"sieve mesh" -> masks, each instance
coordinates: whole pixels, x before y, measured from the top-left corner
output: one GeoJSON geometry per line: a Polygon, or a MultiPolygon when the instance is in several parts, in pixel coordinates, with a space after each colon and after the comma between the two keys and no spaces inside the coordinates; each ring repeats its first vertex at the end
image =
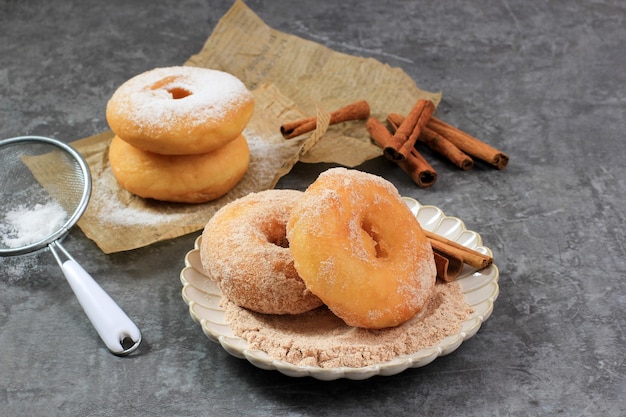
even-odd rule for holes
{"type": "Polygon", "coordinates": [[[39,249],[62,236],[74,225],[86,207],[91,188],[89,172],[81,158],[72,148],[60,142],[47,138],[29,136],[0,141],[0,255],[10,255],[24,253],[39,249]]]}

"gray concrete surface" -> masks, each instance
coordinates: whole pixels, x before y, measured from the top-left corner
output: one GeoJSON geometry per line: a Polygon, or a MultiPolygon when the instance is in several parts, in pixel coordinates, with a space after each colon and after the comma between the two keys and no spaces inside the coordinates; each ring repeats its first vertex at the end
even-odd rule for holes
{"type": "MultiPolygon", "coordinates": [[[[453,124],[485,132],[482,138],[512,155],[510,165],[501,173],[480,165],[465,174],[438,160],[433,161],[441,176],[434,188],[420,191],[401,172],[383,160],[372,160],[359,168],[387,177],[405,194],[463,219],[492,249],[501,274],[501,291],[493,314],[474,338],[426,367],[364,381],[296,379],[259,369],[230,355],[206,338],[188,315],[178,276],[197,233],[126,253],[105,255],[77,229],[71,232],[65,245],[138,323],[145,337],[138,352],[123,359],[112,355],[103,347],[48,252],[0,261],[0,416],[243,416],[369,416],[392,415],[468,416],[619,416],[626,410],[625,316],[626,292],[624,249],[626,125],[626,3],[613,0],[533,1],[326,1],[305,2],[251,0],[246,3],[270,26],[350,54],[371,57],[405,70],[422,89],[444,92],[440,109],[453,124]]],[[[132,75],[154,67],[180,64],[199,50],[221,16],[231,7],[231,1],[20,1],[0,0],[0,138],[31,134],[58,137],[69,142],[108,130],[103,111],[113,90],[132,75]]],[[[304,189],[327,165],[298,165],[278,186],[304,189]]]]}

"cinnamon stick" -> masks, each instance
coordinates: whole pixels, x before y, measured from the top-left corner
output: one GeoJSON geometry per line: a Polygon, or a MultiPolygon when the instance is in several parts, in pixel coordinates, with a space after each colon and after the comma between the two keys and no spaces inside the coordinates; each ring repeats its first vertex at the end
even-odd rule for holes
{"type": "MultiPolygon", "coordinates": [[[[370,107],[367,101],[361,100],[347,105],[331,113],[329,124],[331,125],[352,120],[366,120],[370,115],[370,107]]],[[[317,121],[317,117],[310,117],[286,123],[280,126],[281,133],[285,139],[290,139],[315,130],[317,121]]]]}
{"type": "MultiPolygon", "coordinates": [[[[403,171],[407,173],[416,184],[421,188],[426,188],[431,186],[437,181],[437,173],[416,149],[412,149],[408,154],[405,160],[394,161],[403,171]]],[[[379,121],[371,116],[366,123],[367,130],[374,141],[383,149],[390,144],[392,135],[386,127],[379,121]]]]}
{"type": "Polygon", "coordinates": [[[437,251],[433,251],[434,258],[437,272],[437,276],[441,279],[446,282],[450,282],[456,280],[462,271],[463,267],[463,261],[461,258],[447,254],[445,255],[437,251]]]}
{"type": "Polygon", "coordinates": [[[384,149],[384,153],[386,157],[394,161],[401,161],[407,159],[413,148],[423,128],[430,119],[435,110],[434,103],[429,100],[419,99],[410,112],[398,127],[393,135],[389,144],[384,149]]]}
{"type": "Polygon", "coordinates": [[[473,159],[444,137],[426,126],[422,131],[420,139],[426,146],[445,157],[453,164],[459,168],[466,171],[471,169],[473,167],[474,163],[473,159]]]}
{"type": "Polygon", "coordinates": [[[491,256],[483,254],[437,234],[429,231],[424,230],[427,237],[430,242],[433,249],[441,254],[448,255],[462,259],[463,263],[467,264],[480,270],[489,266],[493,263],[493,259],[491,256]]]}
{"type": "Polygon", "coordinates": [[[395,132],[401,124],[405,119],[406,118],[402,115],[397,113],[389,113],[387,116],[386,120],[390,126],[393,133],[394,132],[395,132]]]}
{"type": "Polygon", "coordinates": [[[434,169],[420,153],[416,149],[412,149],[405,160],[396,162],[404,172],[408,174],[416,184],[421,188],[427,188],[431,186],[436,182],[438,175],[434,169]]]}
{"type": "MultiPolygon", "coordinates": [[[[422,130],[418,140],[422,142],[432,150],[443,156],[460,169],[464,170],[468,170],[472,168],[474,163],[471,157],[462,151],[456,146],[444,137],[429,128],[427,124],[422,130]]],[[[401,115],[396,113],[390,113],[387,117],[388,122],[395,130],[400,125],[405,118],[401,115]]]]}
{"type": "Polygon", "coordinates": [[[508,163],[509,159],[508,155],[496,149],[463,131],[435,117],[432,116],[427,126],[435,132],[443,136],[464,152],[471,156],[484,161],[492,165],[500,170],[504,169],[508,163]]]}

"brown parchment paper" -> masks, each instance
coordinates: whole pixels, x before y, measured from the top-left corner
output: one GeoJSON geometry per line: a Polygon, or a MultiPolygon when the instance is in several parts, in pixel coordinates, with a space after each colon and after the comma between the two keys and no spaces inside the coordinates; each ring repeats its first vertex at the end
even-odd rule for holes
{"type": "Polygon", "coordinates": [[[255,112],[244,133],[251,149],[251,165],[243,180],[224,197],[204,204],[195,205],[173,204],[141,199],[119,188],[108,165],[108,147],[114,133],[107,132],[71,143],[85,158],[92,173],[93,192],[88,208],[78,225],[106,254],[134,249],[201,230],[213,214],[225,204],[249,193],[273,188],[281,177],[289,172],[296,162],[330,162],[352,167],[381,154],[381,150],[371,142],[363,120],[328,126],[330,112],[354,101],[365,99],[370,104],[372,115],[383,120],[389,112],[407,113],[419,98],[424,98],[439,102],[440,94],[420,90],[409,76],[398,68],[392,68],[371,58],[361,58],[339,53],[316,43],[272,29],[268,26],[242,2],[238,0],[222,18],[199,53],[192,57],[184,64],[221,70],[235,75],[245,83],[255,96],[255,112]],[[284,140],[278,129],[282,123],[313,115],[319,117],[316,131],[295,139],[284,140]]]}
{"type": "MultiPolygon", "coordinates": [[[[407,114],[418,99],[429,99],[438,104],[442,95],[421,90],[405,72],[398,68],[393,68],[374,59],[357,57],[337,52],[317,43],[275,30],[268,26],[251,10],[241,0],[237,0],[232,7],[219,22],[200,52],[189,59],[186,64],[219,69],[234,74],[251,88],[267,82],[275,84],[283,94],[291,99],[299,111],[309,116],[315,115],[319,107],[329,112],[355,101],[366,99],[370,105],[373,116],[383,120],[389,112],[407,114]]],[[[333,126],[323,134],[322,139],[298,159],[304,163],[331,162],[352,167],[382,154],[381,149],[373,144],[363,122],[351,122],[333,126]]],[[[286,114],[282,122],[291,120],[286,114]]]]}

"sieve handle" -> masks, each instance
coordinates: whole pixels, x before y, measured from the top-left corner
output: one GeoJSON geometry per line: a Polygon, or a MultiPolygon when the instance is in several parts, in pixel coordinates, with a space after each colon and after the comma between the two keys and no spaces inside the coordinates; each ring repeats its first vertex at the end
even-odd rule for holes
{"type": "Polygon", "coordinates": [[[105,344],[112,353],[119,355],[124,355],[130,353],[129,348],[123,347],[123,341],[129,337],[134,342],[132,348],[136,348],[141,340],[141,335],[138,328],[115,302],[93,279],[75,260],[66,260],[62,266],[63,272],[78,300],[92,324],[105,344]]]}
{"type": "Polygon", "coordinates": [[[96,282],[62,247],[60,243],[56,242],[50,246],[69,284],[86,314],[102,340],[111,352],[121,356],[129,354],[137,348],[141,340],[141,334],[138,328],[115,302],[96,282]],[[60,260],[55,250],[55,246],[62,250],[70,258],[64,261],[60,260]],[[128,339],[132,339],[132,343],[125,343],[128,339]]]}

